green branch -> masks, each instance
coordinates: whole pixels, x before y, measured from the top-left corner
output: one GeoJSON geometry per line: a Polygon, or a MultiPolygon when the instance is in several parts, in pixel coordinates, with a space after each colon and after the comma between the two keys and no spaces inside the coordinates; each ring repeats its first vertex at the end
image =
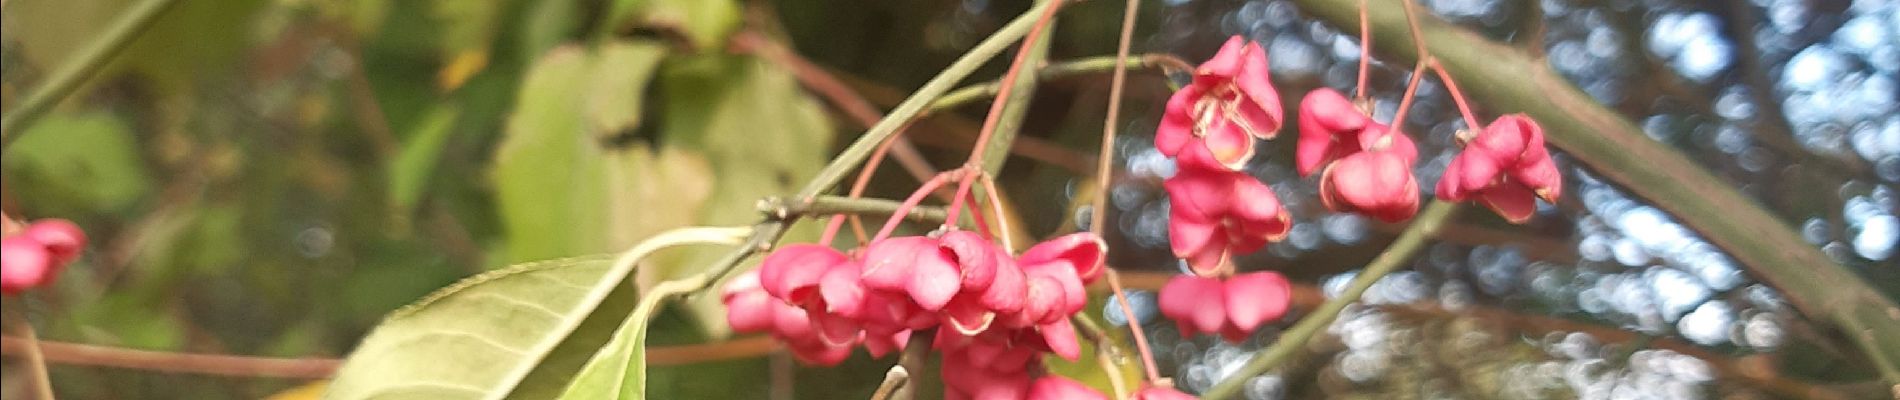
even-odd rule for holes
{"type": "MultiPolygon", "coordinates": [[[[1017,77],[1009,97],[1005,101],[1000,118],[990,139],[986,144],[988,148],[982,150],[981,169],[993,177],[998,176],[1004,163],[1008,158],[1009,150],[1021,129],[1031,103],[1037,90],[1040,74],[1035,72],[1046,62],[1053,35],[1054,23],[1053,18],[1038,37],[1030,38],[1033,42],[1023,44],[1029,47],[1027,58],[1023,60],[1023,68],[1029,70],[1017,77]]],[[[1039,4],[1057,5],[1065,0],[1040,0],[1039,4]]]]}
{"type": "MultiPolygon", "coordinates": [[[[1057,79],[1087,74],[1106,73],[1113,70],[1115,63],[1115,56],[1097,56],[1051,63],[1037,70],[1035,75],[1038,81],[1057,79]]],[[[932,102],[921,115],[928,115],[973,103],[996,96],[1000,89],[1000,82],[991,81],[955,89],[932,102]]],[[[1188,71],[1192,69],[1191,65],[1173,55],[1162,53],[1129,56],[1127,66],[1128,70],[1160,69],[1178,71],[1188,71]]]]}
{"type": "MultiPolygon", "coordinates": [[[[830,190],[843,180],[847,174],[861,165],[877,146],[919,115],[926,107],[984,64],[1028,33],[1044,9],[1055,4],[1051,2],[1039,4],[1019,16],[964,54],[902,102],[884,118],[876,123],[817,173],[793,198],[813,199],[830,190]]],[[[721,280],[744,260],[775,245],[787,228],[802,216],[793,214],[776,214],[754,226],[754,233],[742,246],[710,266],[707,274],[711,279],[694,291],[702,290],[721,280]]]]}
{"type": "Polygon", "coordinates": [[[1233,375],[1220,382],[1200,397],[1207,400],[1231,398],[1238,394],[1248,380],[1277,366],[1304,347],[1308,341],[1329,326],[1348,305],[1355,302],[1379,279],[1397,270],[1416,254],[1436,231],[1454,216],[1458,206],[1453,203],[1434,201],[1421,212],[1401,235],[1358,274],[1341,295],[1325,302],[1282,334],[1272,346],[1256,354],[1233,375]]]}
{"type": "MultiPolygon", "coordinates": [[[[1838,328],[1868,355],[1886,381],[1900,389],[1900,309],[1848,269],[1831,260],[1746,196],[1675,150],[1647,137],[1637,127],[1571,84],[1539,59],[1433,16],[1424,15],[1419,26],[1428,49],[1472,97],[1498,113],[1524,112],[1533,116],[1547,129],[1548,141],[1604,177],[1662,208],[1745,265],[1749,272],[1780,290],[1805,315],[1838,328]]],[[[1399,0],[1375,0],[1367,7],[1378,51],[1401,62],[1413,62],[1417,57],[1399,0]]],[[[1357,27],[1359,0],[1296,0],[1301,9],[1336,26],[1357,27]]]]}
{"type": "Polygon", "coordinates": [[[0,118],[0,149],[8,147],[17,140],[54,105],[69,95],[135,39],[138,34],[151,26],[164,11],[177,4],[178,0],[145,0],[137,4],[121,18],[113,22],[101,37],[90,43],[52,74],[42,86],[24,99],[17,108],[0,118]]]}
{"type": "MultiPolygon", "coordinates": [[[[814,215],[849,214],[879,216],[889,216],[901,206],[902,202],[893,200],[870,198],[853,198],[833,196],[819,196],[806,201],[801,202],[781,197],[769,197],[760,201],[758,209],[772,218],[779,219],[788,219],[814,215]]],[[[905,219],[919,223],[942,223],[946,217],[945,212],[941,207],[917,206],[908,211],[905,219]]]]}
{"type": "Polygon", "coordinates": [[[809,198],[831,189],[843,180],[848,173],[860,165],[878,145],[915,117],[931,103],[954,87],[959,82],[1029,32],[1044,9],[1053,6],[1053,2],[1039,4],[1021,15],[964,54],[903,101],[884,118],[874,125],[822,169],[795,197],[809,198]]]}

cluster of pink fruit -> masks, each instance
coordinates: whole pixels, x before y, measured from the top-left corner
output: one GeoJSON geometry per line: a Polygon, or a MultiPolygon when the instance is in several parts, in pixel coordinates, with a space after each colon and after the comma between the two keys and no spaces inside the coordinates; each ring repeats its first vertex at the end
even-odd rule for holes
{"type": "Polygon", "coordinates": [[[1271,86],[1264,49],[1237,36],[1230,39],[1214,57],[1195,69],[1193,82],[1172,96],[1156,135],[1157,150],[1177,160],[1178,172],[1163,183],[1171,199],[1169,231],[1173,252],[1187,262],[1194,274],[1177,276],[1163,287],[1158,300],[1162,314],[1175,321],[1183,334],[1214,333],[1234,342],[1242,341],[1258,327],[1285,314],[1291,299],[1290,283],[1280,274],[1266,270],[1232,276],[1231,256],[1255,251],[1268,243],[1283,239],[1291,227],[1291,218],[1271,189],[1242,170],[1254,153],[1254,139],[1273,139],[1283,122],[1278,92],[1271,86]]]}
{"type": "Polygon", "coordinates": [[[22,228],[9,219],[4,222],[5,238],[0,240],[0,292],[10,295],[49,284],[54,281],[64,266],[78,257],[86,242],[86,236],[80,228],[71,222],[61,219],[51,219],[32,222],[22,228]]]}
{"type": "MultiPolygon", "coordinates": [[[[1267,60],[1261,47],[1237,36],[1230,39],[1214,57],[1194,70],[1193,82],[1171,96],[1155,139],[1158,151],[1177,160],[1178,173],[1163,183],[1172,201],[1169,226],[1172,251],[1188,263],[1193,274],[1176,277],[1162,289],[1159,303],[1163,314],[1176,321],[1184,334],[1217,333],[1231,341],[1240,341],[1265,322],[1283,317],[1290,299],[1290,284],[1276,272],[1256,272],[1234,276],[1230,259],[1284,238],[1292,223],[1273,191],[1241,170],[1254,154],[1255,139],[1272,139],[1283,122],[1278,93],[1270,83],[1267,60]]],[[[1330,210],[1362,214],[1391,223],[1409,219],[1418,211],[1421,194],[1412,170],[1418,155],[1414,141],[1395,127],[1375,121],[1364,106],[1327,87],[1307,93],[1299,107],[1299,139],[1295,150],[1297,171],[1304,177],[1318,172],[1321,201],[1330,210]]],[[[1512,222],[1524,222],[1535,212],[1535,197],[1554,202],[1561,190],[1561,177],[1544,145],[1542,131],[1527,115],[1506,115],[1474,136],[1460,133],[1458,141],[1468,146],[1453,160],[1436,190],[1439,198],[1451,201],[1478,200],[1512,222]]]]}
{"type": "MultiPolygon", "coordinates": [[[[934,332],[930,347],[943,353],[941,373],[951,399],[1101,399],[1105,396],[1071,380],[1042,372],[1041,357],[1050,353],[1074,361],[1081,351],[1070,319],[1088,303],[1083,287],[1103,274],[1106,245],[1093,233],[1077,233],[1042,242],[1017,257],[984,235],[947,228],[930,236],[879,238],[851,255],[821,244],[789,245],[770,254],[758,270],[739,276],[724,288],[729,321],[738,332],[767,332],[784,342],[801,361],[818,365],[837,365],[860,343],[876,358],[905,348],[914,332],[934,332]]],[[[1155,138],[1158,151],[1177,160],[1178,172],[1163,183],[1171,199],[1169,231],[1172,251],[1194,272],[1174,278],[1161,289],[1158,308],[1187,335],[1209,333],[1239,343],[1265,323],[1282,318],[1290,306],[1291,286],[1283,276],[1270,270],[1235,275],[1231,257],[1251,252],[1287,236],[1293,221],[1272,190],[1242,170],[1254,155],[1255,139],[1273,139],[1284,121],[1278,94],[1271,84],[1264,49],[1237,36],[1230,39],[1215,56],[1195,69],[1192,82],[1171,97],[1155,138]]],[[[1296,166],[1302,177],[1319,173],[1321,202],[1333,211],[1359,213],[1392,223],[1408,219],[1418,212],[1421,193],[1411,169],[1418,155],[1414,141],[1394,127],[1374,121],[1365,108],[1330,88],[1309,92],[1300,105],[1296,166]]],[[[1473,136],[1461,132],[1457,140],[1468,147],[1452,161],[1437,189],[1438,197],[1449,201],[1478,200],[1513,222],[1526,221],[1535,210],[1535,199],[1556,200],[1562,179],[1544,146],[1542,130],[1526,116],[1509,114],[1473,136]]],[[[1139,399],[1192,399],[1165,385],[1150,385],[1134,395],[1139,399]]]]}
{"type": "Polygon", "coordinates": [[[895,237],[873,241],[858,254],[847,254],[821,244],[789,244],[769,255],[757,271],[739,276],[726,286],[724,294],[730,324],[739,332],[767,332],[786,343],[799,360],[816,365],[836,365],[860,343],[875,357],[902,350],[915,332],[934,332],[930,348],[943,353],[941,370],[948,398],[1001,399],[1053,399],[1102,398],[1074,395],[1095,392],[1064,378],[1039,372],[1040,358],[1047,352],[1075,361],[1081,350],[1071,320],[1089,301],[1083,287],[1102,275],[1106,245],[1093,233],[1076,233],[1045,241],[1017,256],[976,232],[949,230],[930,236],[895,237]]]}

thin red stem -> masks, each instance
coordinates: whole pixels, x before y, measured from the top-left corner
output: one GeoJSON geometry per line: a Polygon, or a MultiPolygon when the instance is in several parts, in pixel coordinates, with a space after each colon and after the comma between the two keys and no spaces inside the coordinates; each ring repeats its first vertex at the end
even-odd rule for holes
{"type": "MultiPolygon", "coordinates": [[[[847,195],[848,198],[859,198],[866,189],[870,180],[883,160],[903,143],[903,135],[914,121],[907,121],[904,125],[899,127],[889,138],[879,144],[867,158],[847,195]]],[[[859,215],[849,215],[839,214],[833,216],[821,238],[820,244],[830,245],[837,232],[847,218],[850,222],[855,236],[860,244],[868,243],[867,232],[859,215]]],[[[931,175],[919,176],[919,181],[928,180],[931,175]]]]}
{"type": "MultiPolygon", "coordinates": [[[[1099,151],[1096,180],[1098,190],[1091,209],[1090,231],[1100,235],[1105,229],[1114,160],[1114,148],[1126,76],[1126,62],[1132,40],[1132,34],[1139,7],[1139,0],[1128,0],[1125,5],[1117,51],[1115,68],[1112,76],[1108,108],[1105,118],[1102,144],[1099,151]]],[[[1148,384],[1154,384],[1161,379],[1142,326],[1133,313],[1131,303],[1127,300],[1119,281],[1118,274],[1111,268],[1105,268],[1105,273],[1113,294],[1121,309],[1136,345],[1148,384]]]]}
{"type": "MultiPolygon", "coordinates": [[[[1056,2],[1048,6],[1024,39],[1008,70],[999,83],[999,89],[987,114],[964,168],[969,169],[979,169],[984,153],[1002,116],[1002,112],[1014,90],[1015,84],[1037,42],[1065,0],[1047,0],[1056,2]]],[[[945,226],[953,226],[956,222],[962,199],[969,191],[973,182],[966,180],[961,180],[951,205],[946,214],[945,226]]]]}
{"type": "MultiPolygon", "coordinates": [[[[954,226],[958,223],[961,209],[965,206],[962,201],[970,195],[972,187],[973,181],[966,179],[960,179],[956,190],[946,212],[946,218],[943,224],[946,227],[954,226]]],[[[955,170],[964,176],[968,176],[970,171],[979,170],[981,169],[974,164],[966,164],[965,166],[955,170]]]]}
{"type": "Polygon", "coordinates": [[[1355,100],[1364,101],[1367,95],[1367,87],[1369,79],[1369,61],[1371,57],[1370,48],[1372,44],[1367,6],[1367,0],[1360,0],[1358,11],[1359,15],[1361,44],[1357,80],[1357,85],[1355,89],[1355,100]]]}
{"type": "Polygon", "coordinates": [[[880,231],[873,237],[872,241],[881,240],[888,237],[896,228],[903,218],[925,198],[938,188],[951,180],[963,180],[965,170],[958,169],[940,173],[921,184],[919,188],[910,195],[892,214],[880,231]]]}
{"type": "Polygon", "coordinates": [[[51,400],[55,398],[48,374],[41,346],[33,326],[25,314],[25,308],[17,308],[15,313],[6,313],[5,318],[19,330],[18,334],[24,338],[25,360],[29,385],[35,398],[41,400],[51,400]]]}
{"type": "Polygon", "coordinates": [[[1420,59],[1415,68],[1404,92],[1399,108],[1390,123],[1392,127],[1395,131],[1402,130],[1403,123],[1411,105],[1414,101],[1417,88],[1420,82],[1423,78],[1424,69],[1429,61],[1430,56],[1425,56],[1420,59]]]}
{"type": "Polygon", "coordinates": [[[1415,7],[1412,0],[1401,0],[1408,24],[1408,28],[1415,46],[1418,58],[1422,60],[1428,57],[1429,53],[1427,46],[1423,38],[1416,14],[1415,7]]]}
{"type": "Polygon", "coordinates": [[[1089,230],[1099,235],[1103,232],[1106,217],[1107,197],[1109,190],[1114,162],[1114,148],[1126,76],[1126,61],[1132,37],[1132,30],[1136,17],[1140,0],[1127,0],[1112,78],[1104,125],[1102,142],[1097,159],[1096,182],[1098,193],[1093,202],[1089,230]]]}
{"type": "MultiPolygon", "coordinates": [[[[833,214],[830,218],[818,242],[820,245],[829,246],[833,243],[836,235],[847,218],[842,214],[833,214]]],[[[860,239],[860,243],[863,243],[863,232],[860,226],[857,232],[860,239]]]]}
{"type": "Polygon", "coordinates": [[[1127,299],[1120,281],[1118,272],[1112,268],[1105,268],[1104,272],[1107,281],[1131,331],[1146,374],[1147,381],[1153,383],[1161,380],[1151,350],[1140,322],[1132,311],[1132,305],[1127,299]]]}
{"type": "MultiPolygon", "coordinates": [[[[970,214],[975,224],[977,229],[985,239],[992,241],[996,241],[997,235],[992,229],[987,217],[979,210],[973,209],[970,214]]],[[[979,204],[980,201],[973,192],[968,195],[966,199],[971,205],[979,204]]],[[[1001,218],[999,213],[997,218],[1001,218]]]]}
{"type": "Polygon", "coordinates": [[[1475,130],[1482,128],[1475,115],[1461,91],[1455,83],[1453,79],[1442,64],[1433,59],[1429,67],[1434,70],[1446,87],[1450,95],[1461,114],[1469,129],[1475,130]]]}
{"type": "Polygon", "coordinates": [[[1410,0],[1401,0],[1402,5],[1406,16],[1410,33],[1415,46],[1418,62],[1414,69],[1400,105],[1391,123],[1394,129],[1400,129],[1404,123],[1404,119],[1414,98],[1418,84],[1424,78],[1423,74],[1426,66],[1435,62],[1432,57],[1424,40],[1418,23],[1414,3],[1410,0]]]}

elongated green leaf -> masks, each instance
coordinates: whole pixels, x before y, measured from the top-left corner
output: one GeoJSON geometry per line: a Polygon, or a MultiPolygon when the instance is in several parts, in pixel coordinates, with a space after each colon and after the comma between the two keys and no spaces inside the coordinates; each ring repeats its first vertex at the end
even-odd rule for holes
{"type": "Polygon", "coordinates": [[[574,379],[561,398],[567,400],[615,399],[620,400],[645,399],[646,373],[645,351],[648,324],[661,304],[671,298],[686,293],[704,284],[709,277],[701,274],[687,279],[664,282],[647,292],[633,312],[622,324],[609,344],[601,349],[587,364],[574,379]]]}
{"type": "Polygon", "coordinates": [[[616,289],[620,287],[640,259],[662,248],[693,243],[736,243],[750,232],[748,228],[684,228],[657,235],[614,259],[596,256],[528,263],[475,276],[441,290],[395,312],[365,338],[340,371],[324,397],[328,399],[431,398],[471,398],[496,399],[519,396],[523,387],[562,387],[572,373],[549,372],[540,366],[564,352],[591,354],[594,348],[566,342],[616,289]],[[561,383],[529,382],[531,376],[561,383]]]}
{"type": "Polygon", "coordinates": [[[388,170],[391,202],[400,214],[409,215],[418,201],[432,176],[443,149],[451,136],[459,109],[447,104],[435,108],[423,117],[410,134],[388,170]]]}

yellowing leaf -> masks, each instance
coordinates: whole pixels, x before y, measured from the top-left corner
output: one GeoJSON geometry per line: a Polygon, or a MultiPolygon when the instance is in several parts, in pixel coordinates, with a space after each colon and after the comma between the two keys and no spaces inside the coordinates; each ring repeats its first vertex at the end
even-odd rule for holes
{"type": "Polygon", "coordinates": [[[315,400],[320,399],[328,385],[329,380],[318,380],[282,391],[265,398],[265,400],[315,400]]]}
{"type": "Polygon", "coordinates": [[[486,49],[466,49],[457,52],[437,73],[437,86],[443,91],[451,91],[459,87],[476,74],[485,68],[488,62],[488,53],[486,49]]]}
{"type": "Polygon", "coordinates": [[[446,60],[443,67],[438,71],[437,80],[438,87],[445,92],[459,87],[471,77],[486,67],[503,7],[507,7],[509,2],[492,1],[436,0],[430,9],[432,19],[440,25],[442,53],[446,60]]]}

